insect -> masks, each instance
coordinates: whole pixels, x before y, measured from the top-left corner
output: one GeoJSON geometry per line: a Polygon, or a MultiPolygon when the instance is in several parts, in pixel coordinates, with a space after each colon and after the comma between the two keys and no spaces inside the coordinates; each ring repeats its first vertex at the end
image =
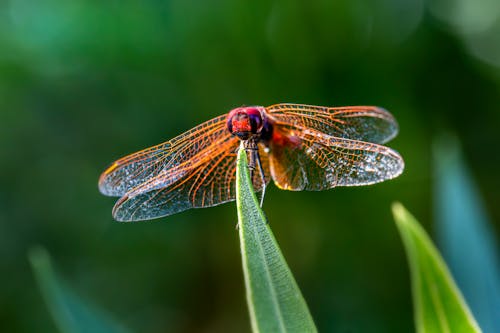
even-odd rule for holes
{"type": "Polygon", "coordinates": [[[119,221],[137,221],[163,217],[192,208],[210,207],[235,200],[236,157],[241,140],[247,153],[252,182],[255,190],[263,195],[266,186],[272,178],[278,188],[295,191],[305,190],[314,191],[324,190],[339,186],[354,186],[371,184],[394,178],[401,174],[404,168],[403,159],[396,151],[381,145],[396,136],[399,127],[392,114],[381,108],[369,106],[339,107],[325,107],[296,104],[277,104],[268,107],[256,106],[239,107],[224,115],[212,119],[168,141],[121,158],[104,171],[99,180],[99,189],[104,195],[121,197],[113,207],[113,217],[119,221]]]}

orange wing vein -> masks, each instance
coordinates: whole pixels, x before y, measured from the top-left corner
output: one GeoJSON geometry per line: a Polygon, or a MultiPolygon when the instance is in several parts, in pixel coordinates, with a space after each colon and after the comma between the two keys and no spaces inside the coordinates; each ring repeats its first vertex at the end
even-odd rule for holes
{"type": "MultiPolygon", "coordinates": [[[[166,216],[192,208],[199,208],[215,206],[235,199],[236,158],[239,147],[239,139],[231,137],[230,139],[210,146],[204,153],[211,156],[198,164],[182,177],[167,186],[157,186],[168,181],[168,173],[152,179],[142,185],[131,190],[116,203],[113,212],[114,218],[119,221],[135,221],[152,219],[166,216]]],[[[266,173],[266,181],[269,181],[268,156],[262,153],[261,157],[266,173]]],[[[254,175],[253,184],[257,192],[263,188],[259,175],[254,175]]]]}
{"type": "MultiPolygon", "coordinates": [[[[208,121],[166,142],[140,151],[122,158],[113,163],[101,176],[99,180],[99,189],[103,194],[111,196],[122,196],[132,189],[162,174],[168,174],[170,178],[168,182],[172,183],[181,178],[199,163],[208,157],[203,152],[212,145],[230,140],[230,133],[226,130],[225,121],[227,117],[223,115],[208,121]]],[[[161,186],[158,182],[155,186],[161,186]]]]}
{"type": "MultiPolygon", "coordinates": [[[[220,116],[204,123],[183,134],[169,141],[124,157],[113,163],[101,176],[99,182],[99,188],[102,193],[112,196],[122,196],[114,206],[113,215],[118,221],[133,221],[151,219],[169,215],[191,208],[206,207],[217,205],[235,199],[235,178],[236,156],[240,141],[229,133],[226,127],[226,116],[220,116]]],[[[267,155],[261,150],[261,159],[267,174],[266,181],[270,179],[267,155]]],[[[262,186],[260,178],[255,175],[253,180],[256,191],[261,190],[262,186]]]]}
{"type": "Polygon", "coordinates": [[[295,191],[304,190],[323,190],[339,186],[355,186],[372,184],[394,178],[401,174],[404,168],[404,161],[397,152],[387,147],[372,143],[328,136],[312,130],[305,131],[300,133],[296,130],[295,132],[289,132],[288,135],[297,137],[293,141],[300,144],[293,146],[271,144],[270,166],[271,174],[276,185],[281,188],[295,191]]]}
{"type": "Polygon", "coordinates": [[[352,186],[372,184],[396,177],[401,174],[404,168],[404,161],[397,152],[387,147],[377,144],[388,141],[398,133],[398,126],[393,116],[384,109],[368,106],[346,107],[323,107],[293,104],[277,104],[267,108],[274,123],[275,136],[280,140],[271,140],[270,145],[271,154],[270,161],[271,176],[278,187],[291,190],[323,190],[338,186],[352,186]]]}
{"type": "Polygon", "coordinates": [[[297,104],[290,104],[284,103],[270,106],[266,108],[270,115],[278,121],[292,125],[301,129],[311,129],[336,137],[375,143],[385,143],[397,135],[398,129],[398,124],[392,115],[382,108],[371,106],[331,107],[314,106],[297,104]]]}

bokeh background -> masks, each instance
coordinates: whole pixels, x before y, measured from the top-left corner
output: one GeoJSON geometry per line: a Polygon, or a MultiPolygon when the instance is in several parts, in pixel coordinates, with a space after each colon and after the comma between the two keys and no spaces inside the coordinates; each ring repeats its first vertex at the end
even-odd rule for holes
{"type": "Polygon", "coordinates": [[[334,106],[353,105],[380,105],[391,111],[400,123],[400,135],[388,145],[402,153],[407,169],[399,179],[369,187],[343,188],[314,193],[287,192],[270,185],[263,208],[321,332],[411,332],[413,325],[409,276],[404,250],[390,213],[390,203],[401,200],[433,236],[433,173],[432,141],[443,132],[452,132],[462,144],[463,152],[492,223],[493,236],[499,236],[500,138],[500,2],[493,0],[260,1],[126,0],[120,1],[2,0],[0,10],[0,332],[52,332],[56,329],[34,280],[26,254],[36,244],[48,249],[61,276],[80,296],[110,313],[115,319],[136,332],[244,332],[250,330],[244,290],[234,204],[188,211],[153,222],[123,224],[113,221],[110,213],[115,199],[102,196],[97,189],[97,179],[107,165],[121,156],[164,141],[202,122],[241,105],[270,105],[281,101],[334,106]]]}

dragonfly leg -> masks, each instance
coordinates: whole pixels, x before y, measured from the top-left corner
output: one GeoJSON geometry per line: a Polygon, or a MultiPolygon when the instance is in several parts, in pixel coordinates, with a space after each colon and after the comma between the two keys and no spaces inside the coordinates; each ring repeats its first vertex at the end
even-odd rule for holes
{"type": "Polygon", "coordinates": [[[253,185],[253,179],[254,173],[256,169],[256,160],[259,164],[260,162],[258,154],[258,147],[255,141],[253,140],[249,140],[244,142],[244,148],[247,153],[249,158],[248,163],[248,167],[250,174],[250,178],[253,185]]]}
{"type": "Polygon", "coordinates": [[[244,143],[244,149],[249,153],[249,159],[248,166],[250,173],[250,177],[253,184],[254,174],[258,166],[259,172],[261,178],[262,186],[262,192],[260,198],[260,205],[262,208],[266,187],[266,183],[264,170],[261,162],[257,143],[253,140],[249,140],[244,143]]]}
{"type": "MultiPolygon", "coordinates": [[[[253,185],[253,178],[255,171],[258,167],[259,174],[260,174],[262,190],[260,200],[260,206],[262,208],[266,189],[266,181],[264,169],[260,158],[258,146],[256,140],[248,140],[241,143],[243,144],[240,146],[245,149],[248,154],[249,158],[248,165],[250,176],[253,185]]],[[[239,222],[236,225],[236,230],[239,230],[239,222]]],[[[267,224],[267,217],[265,217],[266,221],[267,224]]]]}
{"type": "Polygon", "coordinates": [[[264,170],[260,159],[260,154],[259,156],[258,151],[256,151],[256,158],[257,164],[259,168],[259,172],[261,177],[262,186],[262,190],[260,204],[260,205],[262,209],[265,194],[266,188],[266,182],[264,170]]]}

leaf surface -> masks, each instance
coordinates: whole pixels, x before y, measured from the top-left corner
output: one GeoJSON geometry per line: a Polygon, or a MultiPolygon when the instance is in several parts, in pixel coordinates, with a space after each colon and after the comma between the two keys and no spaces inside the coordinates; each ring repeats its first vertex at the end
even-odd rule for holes
{"type": "Polygon", "coordinates": [[[243,267],[248,304],[253,332],[316,332],[316,328],[310,313],[296,282],[282,254],[257,200],[251,184],[245,150],[241,148],[238,154],[236,188],[239,231],[243,267]]]}
{"type": "Polygon", "coordinates": [[[440,332],[451,333],[482,332],[471,313],[440,254],[424,230],[410,213],[399,203],[395,203],[392,208],[394,217],[405,247],[410,268],[416,328],[418,333],[440,332]]]}

